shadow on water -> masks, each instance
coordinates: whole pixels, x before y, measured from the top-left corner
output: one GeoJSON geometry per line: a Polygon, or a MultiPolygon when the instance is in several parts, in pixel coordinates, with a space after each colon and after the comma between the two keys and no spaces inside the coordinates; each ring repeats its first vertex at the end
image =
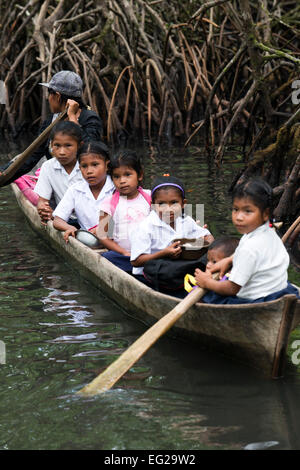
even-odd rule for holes
{"type": "MultiPolygon", "coordinates": [[[[128,317],[112,302],[95,289],[87,284],[32,233],[18,209],[9,188],[0,189],[0,293],[1,297],[0,338],[6,345],[6,364],[0,365],[0,449],[116,449],[178,450],[259,448],[300,449],[299,368],[290,369],[284,380],[274,381],[265,380],[255,371],[231,362],[222,356],[199,350],[196,346],[163,337],[113,389],[105,394],[91,398],[78,397],[75,393],[109,364],[145,330],[144,326],[128,317]]],[[[222,171],[209,166],[202,156],[187,152],[184,159],[177,152],[163,156],[151,155],[151,165],[146,165],[145,187],[149,187],[154,177],[176,167],[176,173],[185,181],[189,202],[195,203],[198,199],[205,204],[205,220],[214,234],[235,233],[230,225],[229,198],[225,189],[232,178],[234,168],[229,164],[222,171]]],[[[298,330],[292,337],[300,339],[298,330]]]]}

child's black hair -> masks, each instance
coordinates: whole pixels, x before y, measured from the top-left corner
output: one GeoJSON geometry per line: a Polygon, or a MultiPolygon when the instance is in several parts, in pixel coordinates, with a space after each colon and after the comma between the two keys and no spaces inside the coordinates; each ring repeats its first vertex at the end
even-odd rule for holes
{"type": "Polygon", "coordinates": [[[84,155],[90,154],[94,154],[98,155],[101,159],[105,161],[109,161],[110,158],[109,151],[108,147],[102,142],[98,141],[88,141],[83,144],[79,149],[77,154],[77,158],[80,164],[81,158],[84,155]]]}
{"type": "Polygon", "coordinates": [[[78,145],[80,145],[82,141],[82,132],[81,127],[77,124],[73,122],[69,121],[62,121],[55,125],[51,132],[50,137],[50,141],[53,140],[56,134],[59,133],[67,135],[71,137],[75,140],[77,141],[78,145]]]}
{"type": "Polygon", "coordinates": [[[136,171],[136,172],[139,177],[143,175],[143,169],[140,157],[139,157],[135,151],[129,150],[121,150],[111,158],[109,166],[109,172],[112,177],[113,175],[113,170],[118,168],[122,166],[126,166],[131,168],[136,171]]]}
{"type": "Polygon", "coordinates": [[[210,245],[208,249],[208,251],[212,250],[213,249],[219,249],[224,253],[225,257],[228,257],[232,255],[235,251],[239,243],[239,239],[235,237],[224,236],[213,241],[210,245]]]}
{"type": "Polygon", "coordinates": [[[168,190],[168,189],[172,189],[176,190],[183,200],[185,199],[185,191],[184,186],[181,180],[175,177],[174,177],[167,175],[163,175],[165,176],[158,177],[155,179],[151,189],[152,202],[154,202],[155,198],[155,194],[161,189],[168,190]]]}
{"type": "Polygon", "coordinates": [[[243,182],[235,187],[232,194],[232,202],[235,199],[248,198],[252,200],[254,204],[260,209],[262,213],[269,208],[269,218],[272,219],[273,201],[273,192],[271,187],[266,181],[256,178],[258,179],[253,179],[243,182]]]}

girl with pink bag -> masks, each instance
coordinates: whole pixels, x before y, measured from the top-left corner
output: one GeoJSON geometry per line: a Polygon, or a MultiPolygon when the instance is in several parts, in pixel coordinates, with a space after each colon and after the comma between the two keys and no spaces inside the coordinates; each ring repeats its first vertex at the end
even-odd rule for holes
{"type": "Polygon", "coordinates": [[[150,213],[151,205],[151,199],[150,190],[144,190],[140,185],[143,178],[143,171],[140,159],[136,153],[127,149],[126,151],[120,151],[111,161],[109,167],[112,179],[116,189],[115,193],[110,197],[103,201],[100,208],[100,220],[96,232],[98,237],[102,243],[109,251],[102,255],[120,268],[128,272],[132,273],[132,266],[130,262],[130,253],[131,249],[130,240],[130,233],[138,229],[139,223],[150,213]],[[114,225],[112,233],[110,235],[109,227],[111,221],[114,225]]]}

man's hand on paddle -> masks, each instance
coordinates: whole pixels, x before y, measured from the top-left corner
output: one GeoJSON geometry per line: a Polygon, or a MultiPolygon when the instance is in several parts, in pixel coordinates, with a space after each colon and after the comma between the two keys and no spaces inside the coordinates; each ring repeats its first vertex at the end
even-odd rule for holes
{"type": "Polygon", "coordinates": [[[69,99],[67,101],[68,111],[67,109],[68,117],[69,121],[72,121],[78,124],[78,120],[81,113],[81,110],[78,103],[76,101],[69,99]]]}

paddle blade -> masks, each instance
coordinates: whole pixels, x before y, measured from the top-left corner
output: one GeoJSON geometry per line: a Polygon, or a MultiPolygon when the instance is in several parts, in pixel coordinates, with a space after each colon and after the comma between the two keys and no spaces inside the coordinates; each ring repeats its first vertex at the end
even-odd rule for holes
{"type": "Polygon", "coordinates": [[[100,393],[102,393],[110,389],[144,354],[164,333],[168,331],[179,318],[194,304],[205,294],[205,290],[200,288],[195,288],[180,302],[176,306],[176,307],[158,321],[150,328],[138,339],[115,361],[103,372],[98,376],[89,384],[84,387],[79,391],[77,393],[91,396],[100,393]]]}

